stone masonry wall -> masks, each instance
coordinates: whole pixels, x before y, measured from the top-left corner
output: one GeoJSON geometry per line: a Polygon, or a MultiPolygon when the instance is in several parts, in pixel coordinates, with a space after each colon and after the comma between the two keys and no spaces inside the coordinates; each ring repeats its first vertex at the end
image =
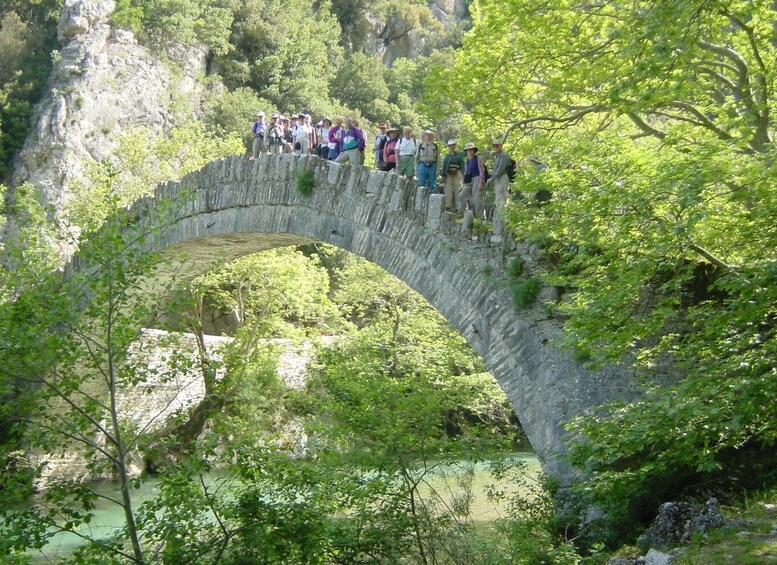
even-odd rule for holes
{"type": "MultiPolygon", "coordinates": [[[[194,334],[180,333],[175,334],[153,329],[144,329],[140,339],[134,343],[131,349],[130,363],[139,367],[138,374],[147,377],[135,385],[122,387],[117,392],[117,411],[123,423],[146,433],[161,429],[169,419],[184,412],[201,401],[206,393],[201,372],[197,368],[197,344],[194,334]],[[182,352],[191,366],[185,371],[179,370],[171,359],[182,352]]],[[[315,355],[312,343],[299,343],[289,340],[271,339],[272,345],[281,349],[278,361],[277,374],[284,384],[292,389],[305,387],[308,365],[315,355]]],[[[57,478],[84,480],[111,479],[111,476],[97,476],[87,468],[87,462],[78,450],[65,448],[62,452],[41,454],[33,458],[47,462],[41,481],[42,486],[57,478]]],[[[303,450],[308,441],[301,422],[288,422],[285,428],[286,435],[292,435],[295,447],[303,450]]],[[[233,338],[216,336],[205,336],[206,347],[217,358],[219,348],[230,342],[233,338]]],[[[135,476],[143,472],[143,463],[138,452],[133,460],[130,471],[135,476]]],[[[331,338],[324,338],[324,342],[331,342],[331,338]]]]}

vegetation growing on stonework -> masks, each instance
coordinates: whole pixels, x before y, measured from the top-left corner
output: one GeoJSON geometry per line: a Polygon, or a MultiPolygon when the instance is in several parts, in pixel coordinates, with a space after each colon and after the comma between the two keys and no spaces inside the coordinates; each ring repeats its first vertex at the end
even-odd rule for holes
{"type": "Polygon", "coordinates": [[[312,194],[315,184],[315,179],[313,171],[309,170],[305,170],[295,169],[294,176],[298,192],[304,196],[308,196],[312,194]]]}

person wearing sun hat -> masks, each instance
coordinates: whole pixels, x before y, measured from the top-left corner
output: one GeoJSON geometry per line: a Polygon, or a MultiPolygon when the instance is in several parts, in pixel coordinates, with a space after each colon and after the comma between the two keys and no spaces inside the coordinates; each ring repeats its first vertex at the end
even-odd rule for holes
{"type": "Polygon", "coordinates": [[[271,121],[267,131],[267,140],[270,154],[279,154],[281,151],[284,143],[283,138],[283,127],[282,127],[279,114],[275,113],[271,115],[271,121]]]}
{"type": "Polygon", "coordinates": [[[491,176],[487,182],[493,184],[495,193],[493,220],[493,239],[500,240],[504,230],[504,215],[506,211],[508,189],[509,187],[509,177],[507,173],[507,169],[511,162],[511,156],[503,151],[503,141],[500,139],[495,139],[492,144],[492,151],[494,155],[494,161],[493,170],[491,176]]]}
{"type": "Polygon", "coordinates": [[[423,132],[422,141],[418,146],[415,157],[415,161],[417,185],[420,187],[426,187],[430,192],[434,193],[436,188],[436,181],[439,158],[439,151],[438,146],[434,141],[434,132],[428,129],[423,132]]]}
{"type": "Polygon", "coordinates": [[[465,165],[465,153],[457,151],[457,143],[455,139],[450,139],[447,143],[448,150],[443,159],[441,174],[445,196],[444,203],[446,211],[456,210],[456,199],[462,187],[462,178],[465,165]]]}
{"type": "Polygon", "coordinates": [[[382,158],[384,164],[382,170],[388,172],[394,170],[397,165],[397,150],[396,152],[399,134],[398,127],[387,128],[388,139],[384,146],[382,158]]]}
{"type": "Polygon", "coordinates": [[[484,209],[485,167],[482,157],[477,154],[479,149],[474,143],[470,143],[464,146],[467,157],[465,164],[462,188],[458,200],[458,211],[463,212],[468,206],[477,218],[482,218],[484,209]]]}

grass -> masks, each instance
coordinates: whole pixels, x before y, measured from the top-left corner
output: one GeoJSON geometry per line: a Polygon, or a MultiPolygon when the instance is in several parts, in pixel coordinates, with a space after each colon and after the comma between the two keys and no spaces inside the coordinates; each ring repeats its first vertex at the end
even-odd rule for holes
{"type": "Polygon", "coordinates": [[[312,170],[302,170],[295,167],[294,173],[297,189],[303,196],[309,196],[312,194],[315,183],[315,178],[312,170]]]}
{"type": "Polygon", "coordinates": [[[542,282],[539,278],[531,277],[526,280],[515,282],[511,285],[512,296],[516,307],[520,309],[529,307],[535,302],[539,293],[542,288],[542,282]]]}
{"type": "Polygon", "coordinates": [[[507,272],[509,277],[513,280],[518,280],[524,271],[525,265],[525,260],[519,255],[515,255],[510,261],[507,268],[507,272]]]}
{"type": "Polygon", "coordinates": [[[472,233],[475,235],[486,235],[494,229],[492,223],[487,221],[480,218],[474,218],[472,225],[472,233]]]}

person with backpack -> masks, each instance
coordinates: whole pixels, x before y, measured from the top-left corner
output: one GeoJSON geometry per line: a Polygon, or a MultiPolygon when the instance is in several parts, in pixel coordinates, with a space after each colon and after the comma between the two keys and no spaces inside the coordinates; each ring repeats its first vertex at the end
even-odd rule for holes
{"type": "Polygon", "coordinates": [[[373,143],[373,149],[375,157],[375,168],[378,170],[383,170],[384,163],[383,158],[384,147],[389,138],[387,131],[387,123],[379,123],[379,132],[376,136],[373,143]]]}
{"type": "Polygon", "coordinates": [[[395,169],[397,164],[397,153],[396,149],[399,138],[399,132],[397,128],[389,128],[387,131],[388,139],[384,146],[382,155],[383,167],[381,170],[389,172],[395,169]]]}
{"type": "Polygon", "coordinates": [[[506,211],[508,190],[510,181],[508,174],[508,168],[512,163],[511,156],[503,151],[503,142],[500,140],[494,140],[492,144],[492,151],[494,155],[493,173],[486,183],[493,185],[495,192],[493,222],[493,234],[492,241],[501,241],[501,237],[504,231],[504,215],[506,211]]]}
{"type": "Polygon", "coordinates": [[[403,135],[397,143],[396,151],[397,159],[397,165],[396,170],[398,174],[407,178],[412,179],[415,173],[415,157],[419,143],[412,137],[412,128],[408,126],[402,127],[403,135]]]}
{"type": "Polygon", "coordinates": [[[252,134],[252,154],[249,160],[254,160],[261,154],[265,153],[265,138],[267,125],[264,121],[265,112],[261,111],[256,114],[256,121],[253,125],[251,130],[252,134]]]}
{"type": "Polygon", "coordinates": [[[266,135],[269,148],[270,154],[279,154],[284,144],[284,134],[282,126],[280,122],[280,116],[274,113],[271,117],[271,121],[267,129],[267,133],[266,135]]]}
{"type": "Polygon", "coordinates": [[[477,154],[479,149],[474,143],[469,143],[464,147],[467,157],[465,164],[463,180],[463,184],[458,201],[458,211],[462,212],[468,207],[472,210],[476,218],[484,218],[484,190],[486,182],[487,172],[483,159],[477,154]]]}
{"type": "Polygon", "coordinates": [[[422,133],[422,143],[418,145],[415,157],[416,176],[418,187],[423,186],[427,188],[433,193],[436,189],[436,180],[439,158],[439,150],[438,146],[434,141],[434,131],[427,129],[422,133]]]}
{"type": "Polygon", "coordinates": [[[451,211],[456,210],[456,199],[462,187],[462,179],[465,166],[465,153],[457,151],[457,141],[452,139],[447,142],[448,151],[443,158],[441,173],[445,198],[445,211],[451,211]]]}

